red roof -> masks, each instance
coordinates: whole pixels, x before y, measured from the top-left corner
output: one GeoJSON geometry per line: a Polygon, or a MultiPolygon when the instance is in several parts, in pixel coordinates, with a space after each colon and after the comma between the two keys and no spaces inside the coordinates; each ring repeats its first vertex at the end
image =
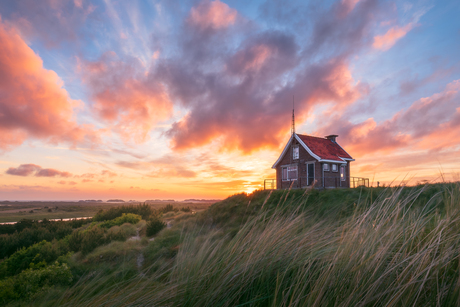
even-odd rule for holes
{"type": "Polygon", "coordinates": [[[352,159],[352,157],[347,153],[335,142],[329,139],[317,137],[306,135],[296,134],[314,154],[320,157],[320,159],[332,160],[336,160],[341,161],[340,157],[341,158],[352,159]]]}

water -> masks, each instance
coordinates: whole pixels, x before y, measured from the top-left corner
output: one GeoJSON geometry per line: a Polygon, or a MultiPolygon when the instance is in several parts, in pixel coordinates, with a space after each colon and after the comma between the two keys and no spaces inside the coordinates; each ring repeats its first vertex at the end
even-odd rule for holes
{"type": "MultiPolygon", "coordinates": [[[[75,220],[88,219],[93,217],[77,217],[75,218],[70,218],[54,219],[49,219],[49,221],[66,221],[75,220]]],[[[2,222],[4,223],[0,223],[0,225],[10,225],[18,223],[16,222],[2,222]]],[[[43,220],[39,220],[40,223],[43,220]]]]}

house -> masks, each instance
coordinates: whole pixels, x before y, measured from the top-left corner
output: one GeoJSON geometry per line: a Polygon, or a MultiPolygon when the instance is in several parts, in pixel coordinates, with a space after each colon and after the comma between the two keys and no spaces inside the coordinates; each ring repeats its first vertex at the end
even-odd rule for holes
{"type": "Polygon", "coordinates": [[[293,188],[301,188],[314,186],[318,188],[350,188],[350,162],[355,160],[336,142],[338,135],[330,135],[323,138],[307,135],[297,134],[294,132],[291,136],[279,158],[274,164],[272,168],[276,169],[276,189],[283,189],[288,188],[292,185],[293,188]]]}

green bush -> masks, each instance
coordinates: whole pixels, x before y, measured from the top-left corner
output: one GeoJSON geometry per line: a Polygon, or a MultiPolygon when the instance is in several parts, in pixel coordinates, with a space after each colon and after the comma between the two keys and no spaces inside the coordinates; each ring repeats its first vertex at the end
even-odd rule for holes
{"type": "Polygon", "coordinates": [[[190,207],[183,207],[179,210],[181,211],[186,212],[191,212],[191,211],[190,207]]]}
{"type": "Polygon", "coordinates": [[[92,225],[94,226],[90,227],[83,232],[83,237],[81,243],[81,251],[83,254],[87,254],[93,250],[97,247],[106,243],[105,230],[101,228],[96,225],[92,225]]]}
{"type": "Polygon", "coordinates": [[[147,236],[151,236],[155,235],[164,228],[166,227],[166,224],[160,219],[156,217],[154,218],[152,218],[147,224],[147,232],[146,230],[147,236]]]}
{"type": "Polygon", "coordinates": [[[11,301],[19,299],[28,300],[35,294],[41,291],[45,291],[49,289],[53,286],[61,285],[64,286],[71,284],[73,277],[71,272],[67,264],[60,264],[56,261],[54,264],[37,270],[32,269],[28,269],[20,273],[19,275],[2,280],[0,280],[0,302],[6,304],[11,301]]]}
{"type": "Polygon", "coordinates": [[[121,216],[109,221],[107,221],[101,224],[101,227],[108,228],[110,228],[114,226],[119,226],[125,223],[136,224],[140,221],[142,217],[139,215],[134,214],[130,213],[123,213],[122,216],[121,216]]]}
{"type": "Polygon", "coordinates": [[[156,213],[154,209],[152,209],[150,205],[143,203],[145,204],[133,205],[125,205],[118,207],[114,207],[109,209],[105,211],[101,210],[94,216],[93,221],[103,221],[112,220],[116,218],[120,217],[125,213],[130,213],[140,215],[142,219],[146,220],[152,215],[156,213]]]}
{"type": "Polygon", "coordinates": [[[23,248],[12,255],[0,264],[0,277],[13,276],[28,268],[43,264],[50,263],[56,260],[59,256],[68,252],[68,248],[65,248],[56,241],[52,243],[46,241],[42,241],[27,248],[23,248]]]}

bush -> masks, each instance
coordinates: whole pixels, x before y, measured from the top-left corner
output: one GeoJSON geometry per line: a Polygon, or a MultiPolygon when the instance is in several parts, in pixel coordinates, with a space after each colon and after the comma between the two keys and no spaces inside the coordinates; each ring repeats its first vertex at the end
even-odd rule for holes
{"type": "Polygon", "coordinates": [[[163,221],[156,217],[156,218],[151,219],[147,224],[147,229],[146,234],[147,232],[147,236],[151,236],[155,235],[159,232],[164,228],[166,227],[166,225],[163,221]]]}
{"type": "Polygon", "coordinates": [[[65,248],[61,251],[60,246],[57,241],[52,242],[55,244],[46,241],[42,241],[27,248],[23,248],[18,251],[12,255],[0,264],[0,277],[4,277],[16,275],[22,271],[27,269],[31,267],[46,265],[46,263],[50,263],[56,260],[59,256],[68,252],[65,248]]]}
{"type": "Polygon", "coordinates": [[[32,269],[28,269],[16,276],[5,279],[0,281],[0,302],[5,304],[13,300],[19,299],[19,298],[27,300],[31,298],[35,294],[41,291],[45,291],[56,285],[68,285],[72,282],[73,278],[72,274],[67,264],[60,264],[56,261],[54,264],[37,270],[32,269]]]}
{"type": "Polygon", "coordinates": [[[150,207],[150,205],[143,203],[145,204],[133,205],[124,205],[119,207],[115,207],[111,208],[107,211],[101,210],[93,217],[94,221],[103,221],[112,220],[116,218],[120,217],[124,214],[129,213],[140,215],[142,219],[147,220],[151,215],[155,214],[155,210],[150,207]]]}
{"type": "Polygon", "coordinates": [[[83,254],[87,254],[93,250],[97,247],[106,243],[105,230],[101,228],[96,225],[90,227],[83,232],[83,237],[81,243],[81,250],[83,254]]]}
{"type": "Polygon", "coordinates": [[[172,205],[170,204],[166,205],[166,206],[159,209],[160,212],[164,214],[165,213],[171,212],[175,210],[174,209],[172,205]]]}
{"type": "Polygon", "coordinates": [[[179,210],[181,211],[186,212],[191,212],[191,211],[190,207],[183,207],[179,210]]]}
{"type": "Polygon", "coordinates": [[[125,223],[136,224],[141,220],[141,216],[139,215],[134,214],[130,213],[124,213],[119,217],[109,221],[104,222],[101,226],[102,227],[106,228],[110,228],[114,226],[119,226],[125,223]]]}

